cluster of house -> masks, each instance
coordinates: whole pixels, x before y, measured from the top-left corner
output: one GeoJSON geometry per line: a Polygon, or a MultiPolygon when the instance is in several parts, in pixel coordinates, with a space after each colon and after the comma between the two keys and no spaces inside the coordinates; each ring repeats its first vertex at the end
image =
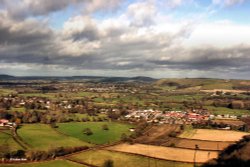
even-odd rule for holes
{"type": "Polygon", "coordinates": [[[16,123],[12,122],[8,121],[10,120],[4,119],[0,119],[0,127],[7,127],[11,128],[16,126],[16,123]]]}
{"type": "Polygon", "coordinates": [[[190,124],[209,120],[218,119],[228,118],[229,119],[235,120],[238,118],[235,116],[225,115],[220,115],[216,116],[211,114],[209,114],[209,112],[202,110],[198,110],[178,111],[163,111],[148,109],[150,110],[133,110],[129,111],[129,114],[125,116],[125,119],[133,122],[137,122],[141,120],[145,120],[148,122],[164,124],[190,124]]]}

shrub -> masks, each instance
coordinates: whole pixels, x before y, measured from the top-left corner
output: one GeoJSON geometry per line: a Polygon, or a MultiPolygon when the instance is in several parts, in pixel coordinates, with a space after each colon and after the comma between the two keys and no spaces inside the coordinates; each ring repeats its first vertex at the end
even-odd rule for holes
{"type": "Polygon", "coordinates": [[[90,128],[85,128],[83,131],[84,134],[88,135],[88,136],[93,134],[93,133],[90,128]]]}

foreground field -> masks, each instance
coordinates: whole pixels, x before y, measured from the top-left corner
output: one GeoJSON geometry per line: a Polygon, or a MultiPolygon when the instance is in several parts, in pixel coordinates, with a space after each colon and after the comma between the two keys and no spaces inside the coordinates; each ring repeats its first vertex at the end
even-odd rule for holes
{"type": "Polygon", "coordinates": [[[130,134],[129,128],[133,127],[132,125],[116,123],[112,122],[84,122],[86,123],[78,122],[74,122],[70,123],[62,123],[58,124],[59,128],[56,130],[60,131],[60,132],[79,139],[88,142],[95,144],[100,144],[111,143],[120,140],[121,136],[123,133],[130,134]],[[87,136],[89,135],[84,134],[83,131],[86,128],[90,128],[93,133],[94,134],[87,136]],[[102,126],[106,124],[108,126],[109,130],[103,130],[102,126]]]}
{"type": "Polygon", "coordinates": [[[195,139],[202,140],[219,141],[236,141],[240,140],[243,136],[248,135],[250,134],[245,132],[232,131],[220,130],[202,129],[193,129],[191,130],[185,131],[178,137],[182,138],[195,139]]]}
{"type": "MultiPolygon", "coordinates": [[[[139,144],[130,145],[128,144],[122,144],[118,145],[107,148],[109,150],[122,152],[131,153],[148,156],[162,159],[166,160],[184,162],[194,162],[194,160],[195,150],[169,147],[156,146],[139,144]]],[[[203,163],[212,158],[216,158],[218,154],[218,152],[214,151],[204,151],[198,150],[196,154],[195,162],[199,163],[203,163]]]]}
{"type": "Polygon", "coordinates": [[[138,155],[133,155],[124,153],[114,152],[103,150],[98,150],[94,151],[95,150],[91,151],[84,152],[72,156],[68,158],[79,162],[83,162],[94,165],[98,166],[102,166],[105,161],[108,160],[113,160],[114,162],[114,166],[117,167],[141,167],[150,166],[169,167],[173,166],[178,167],[190,167],[194,165],[192,164],[175,162],[160,160],[145,157],[138,155]]]}
{"type": "Polygon", "coordinates": [[[89,145],[89,144],[78,139],[60,134],[53,130],[49,125],[41,124],[25,124],[17,131],[19,136],[20,136],[25,143],[28,143],[32,149],[43,150],[47,150],[54,147],[58,147],[62,146],[65,147],[84,146],[89,145]]]}
{"type": "Polygon", "coordinates": [[[1,163],[1,167],[86,167],[86,166],[72,162],[64,160],[56,160],[52,161],[45,162],[29,163],[18,164],[6,165],[2,165],[1,163]]]}

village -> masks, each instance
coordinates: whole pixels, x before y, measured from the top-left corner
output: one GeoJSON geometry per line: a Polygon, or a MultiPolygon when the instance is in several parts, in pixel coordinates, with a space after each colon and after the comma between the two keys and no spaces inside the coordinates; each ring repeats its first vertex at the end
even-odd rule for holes
{"type": "Polygon", "coordinates": [[[202,125],[205,123],[209,123],[213,125],[219,125],[214,128],[228,130],[232,129],[243,130],[246,125],[244,122],[240,121],[239,117],[232,115],[227,114],[225,115],[216,115],[211,114],[206,110],[195,109],[183,111],[162,111],[150,109],[146,110],[132,110],[128,112],[130,113],[124,117],[128,121],[135,122],[139,122],[143,120],[149,123],[160,124],[166,124],[187,125],[202,125]]]}

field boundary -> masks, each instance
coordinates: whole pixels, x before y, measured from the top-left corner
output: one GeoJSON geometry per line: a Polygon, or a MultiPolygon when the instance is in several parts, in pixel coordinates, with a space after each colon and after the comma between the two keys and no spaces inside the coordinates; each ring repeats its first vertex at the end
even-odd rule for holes
{"type": "MultiPolygon", "coordinates": [[[[177,138],[184,139],[193,140],[200,141],[213,142],[219,142],[223,143],[227,142],[225,143],[229,142],[227,143],[232,143],[232,144],[238,141],[223,141],[219,140],[221,141],[217,140],[206,140],[198,139],[194,139],[183,137],[175,137],[177,138]]],[[[239,138],[239,140],[240,140],[240,139],[239,138]]]]}
{"type": "Polygon", "coordinates": [[[195,139],[188,138],[182,137],[174,137],[172,138],[181,139],[185,139],[195,141],[202,141],[211,142],[215,142],[228,143],[232,143],[232,144],[236,142],[237,141],[223,141],[209,140],[195,139]]]}

